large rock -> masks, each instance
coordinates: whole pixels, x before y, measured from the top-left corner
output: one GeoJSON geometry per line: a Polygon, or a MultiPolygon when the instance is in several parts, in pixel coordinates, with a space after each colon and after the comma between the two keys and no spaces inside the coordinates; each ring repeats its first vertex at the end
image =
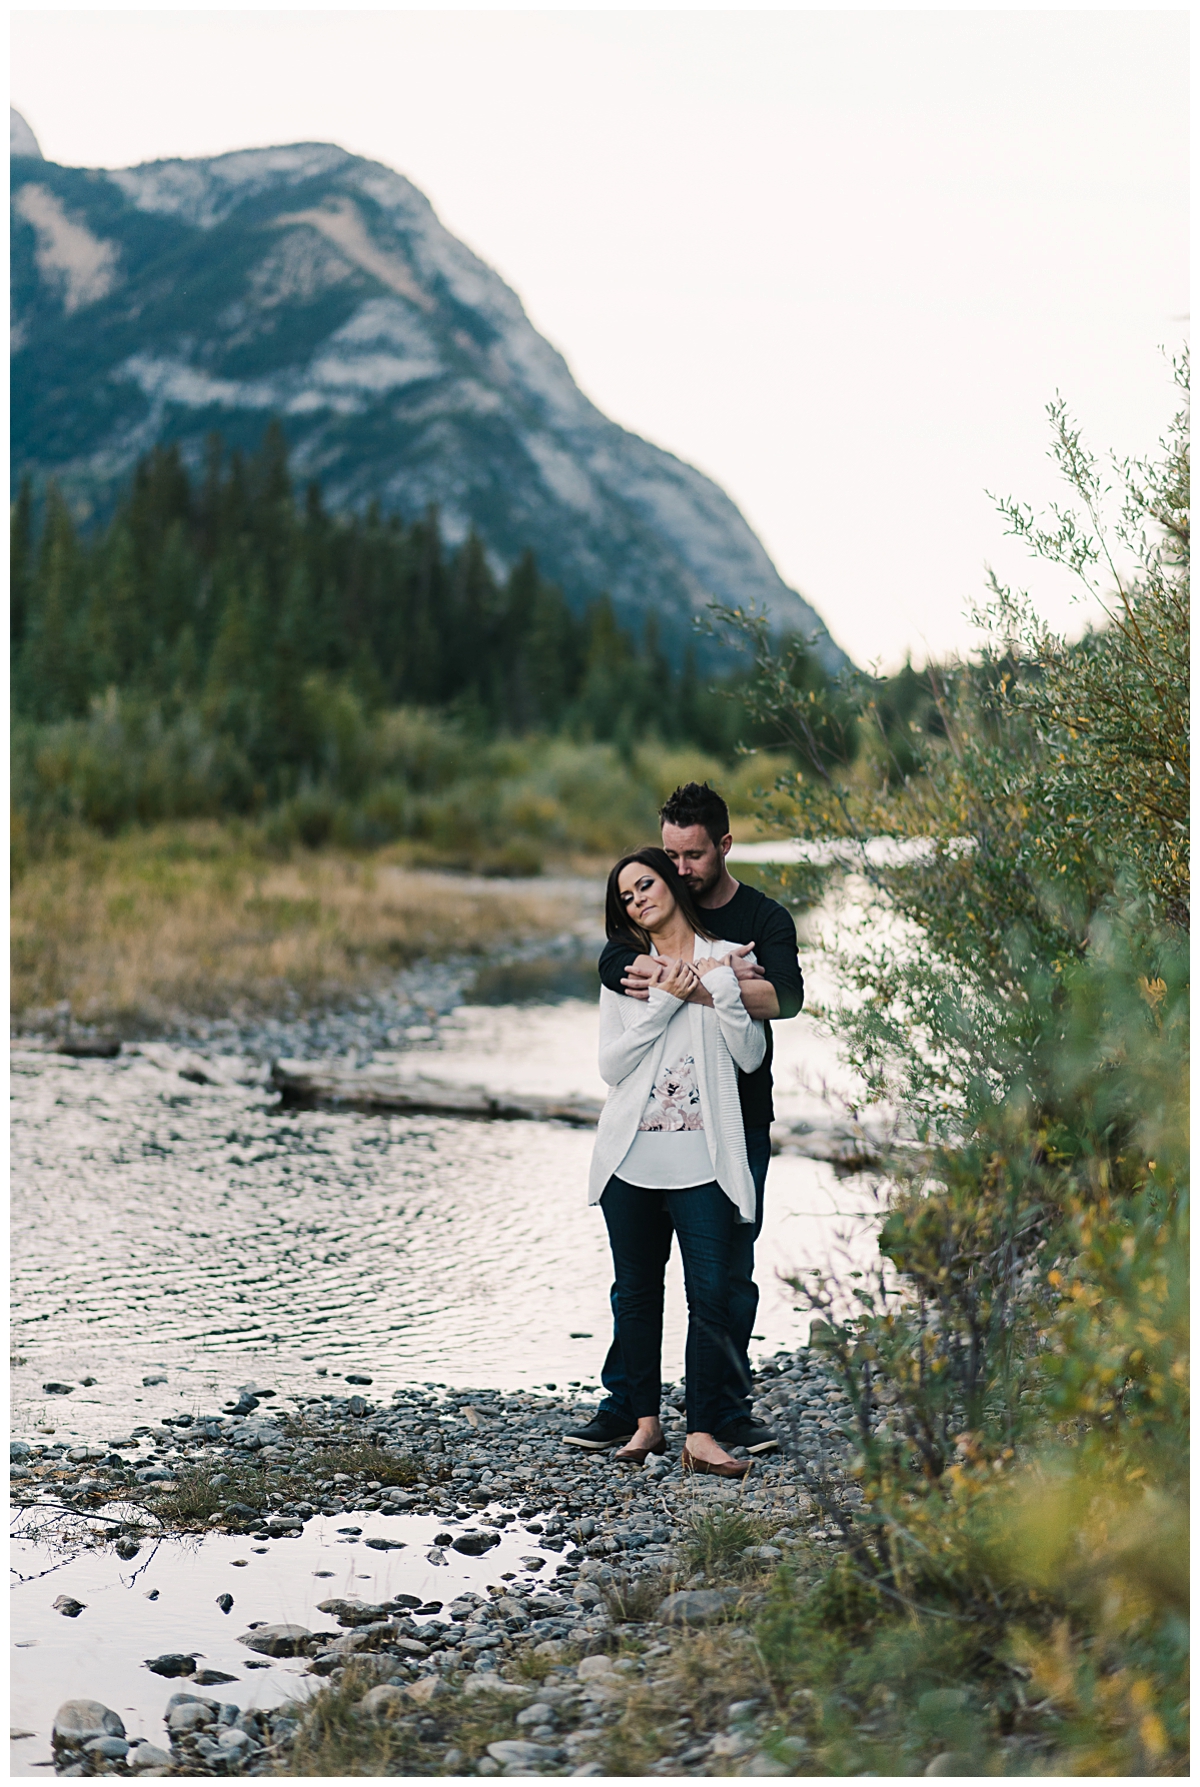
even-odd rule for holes
{"type": "Polygon", "coordinates": [[[381,1684],[367,1692],[357,1704],[357,1710],[368,1717],[387,1717],[411,1710],[412,1701],[406,1688],[396,1684],[381,1684]]]}
{"type": "Polygon", "coordinates": [[[424,1676],[407,1686],[406,1691],[410,1699],[419,1704],[427,1704],[436,1699],[447,1697],[453,1692],[448,1685],[437,1675],[424,1676]]]}
{"type": "Polygon", "coordinates": [[[220,1710],[220,1703],[212,1698],[193,1694],[188,1692],[181,1691],[172,1695],[167,1703],[165,1713],[168,1717],[175,1708],[186,1705],[197,1705],[207,1708],[215,1720],[220,1710]]]}
{"type": "Polygon", "coordinates": [[[79,1748],[90,1739],[106,1736],[125,1737],[125,1726],[119,1714],[98,1701],[82,1699],[74,1699],[63,1703],[55,1714],[52,1729],[52,1743],[57,1747],[79,1748]]]}
{"type": "Polygon", "coordinates": [[[452,1549],[461,1554],[469,1556],[481,1556],[500,1542],[500,1534],[496,1532],[478,1533],[466,1532],[453,1539],[452,1549]]]}
{"type": "Polygon", "coordinates": [[[291,1657],[299,1654],[313,1634],[306,1628],[291,1623],[260,1627],[239,1636],[238,1642],[257,1653],[271,1657],[291,1657]]]}
{"type": "Polygon", "coordinates": [[[728,1618],[742,1598],[740,1591],[733,1589],[697,1589],[679,1591],[670,1595],[661,1603],[656,1617],[663,1624],[698,1626],[728,1618]]]}
{"type": "Polygon", "coordinates": [[[616,1679],[616,1674],[611,1657],[606,1654],[597,1654],[583,1657],[577,1666],[576,1673],[579,1680],[586,1681],[616,1679]]]}

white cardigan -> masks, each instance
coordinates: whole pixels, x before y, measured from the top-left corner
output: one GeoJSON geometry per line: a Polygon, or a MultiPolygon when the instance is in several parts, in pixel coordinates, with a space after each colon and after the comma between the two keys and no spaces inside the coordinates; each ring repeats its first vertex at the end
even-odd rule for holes
{"type": "MultiPolygon", "coordinates": [[[[714,1001],[711,1008],[692,1003],[687,1006],[704,1129],[718,1184],[738,1209],[740,1222],[754,1222],[756,1212],[755,1188],[748,1168],[736,1068],[749,1072],[761,1065],[766,1053],[765,1025],[749,1016],[742,1002],[738,980],[729,966],[721,966],[704,977],[703,983],[714,1001]]],[[[601,988],[599,1072],[611,1088],[599,1121],[589,1177],[588,1204],[596,1204],[634,1141],[651,1089],[662,1064],[666,1027],[683,1002],[659,987],[651,987],[647,1003],[601,988]]],[[[721,959],[737,946],[723,941],[708,943],[697,939],[696,950],[721,959]]]]}

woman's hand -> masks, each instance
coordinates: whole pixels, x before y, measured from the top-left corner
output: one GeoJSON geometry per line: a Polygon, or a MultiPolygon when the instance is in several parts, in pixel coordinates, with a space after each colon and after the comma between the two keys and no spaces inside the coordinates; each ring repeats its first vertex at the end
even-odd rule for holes
{"type": "Polygon", "coordinates": [[[697,960],[692,964],[698,980],[702,981],[705,976],[717,968],[728,965],[723,959],[708,957],[697,960]]]}
{"type": "Polygon", "coordinates": [[[695,965],[676,958],[665,957],[660,959],[660,970],[656,978],[656,984],[679,1000],[686,1000],[700,985],[695,965]]]}

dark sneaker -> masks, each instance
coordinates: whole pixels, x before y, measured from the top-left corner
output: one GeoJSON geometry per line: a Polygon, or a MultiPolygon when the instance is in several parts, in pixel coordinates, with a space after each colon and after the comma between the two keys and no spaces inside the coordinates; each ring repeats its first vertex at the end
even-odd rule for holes
{"type": "Polygon", "coordinates": [[[738,1447],[744,1448],[750,1455],[762,1455],[778,1449],[779,1443],[776,1436],[768,1426],[750,1419],[746,1419],[731,1426],[714,1436],[719,1444],[730,1451],[738,1447]]]}
{"type": "Polygon", "coordinates": [[[563,1443],[589,1450],[602,1450],[629,1440],[636,1428],[636,1422],[625,1421],[606,1413],[600,1412],[583,1428],[567,1432],[562,1437],[563,1443]]]}

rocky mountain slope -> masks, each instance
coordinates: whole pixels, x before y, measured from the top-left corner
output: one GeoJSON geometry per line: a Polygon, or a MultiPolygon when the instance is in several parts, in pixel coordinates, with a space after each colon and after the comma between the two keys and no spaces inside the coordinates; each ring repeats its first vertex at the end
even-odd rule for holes
{"type": "Polygon", "coordinates": [[[626,624],[655,611],[675,652],[691,633],[691,619],[711,598],[764,609],[776,624],[809,634],[829,669],[846,662],[813,609],[785,585],[733,501],[694,468],[609,421],[580,391],[561,355],[534,329],[512,289],[441,225],[427,199],[401,174],[327,144],[301,144],[107,171],[64,167],[44,160],[27,125],[14,114],[12,177],[12,474],[57,477],[79,508],[104,508],[138,456],[156,441],[178,441],[192,459],[212,429],[242,448],[255,447],[270,416],[282,418],[298,477],[318,477],[332,506],[361,506],[373,499],[410,517],[434,502],[451,541],[475,527],[501,565],[531,545],[543,569],[578,603],[607,589],[626,624]]]}

